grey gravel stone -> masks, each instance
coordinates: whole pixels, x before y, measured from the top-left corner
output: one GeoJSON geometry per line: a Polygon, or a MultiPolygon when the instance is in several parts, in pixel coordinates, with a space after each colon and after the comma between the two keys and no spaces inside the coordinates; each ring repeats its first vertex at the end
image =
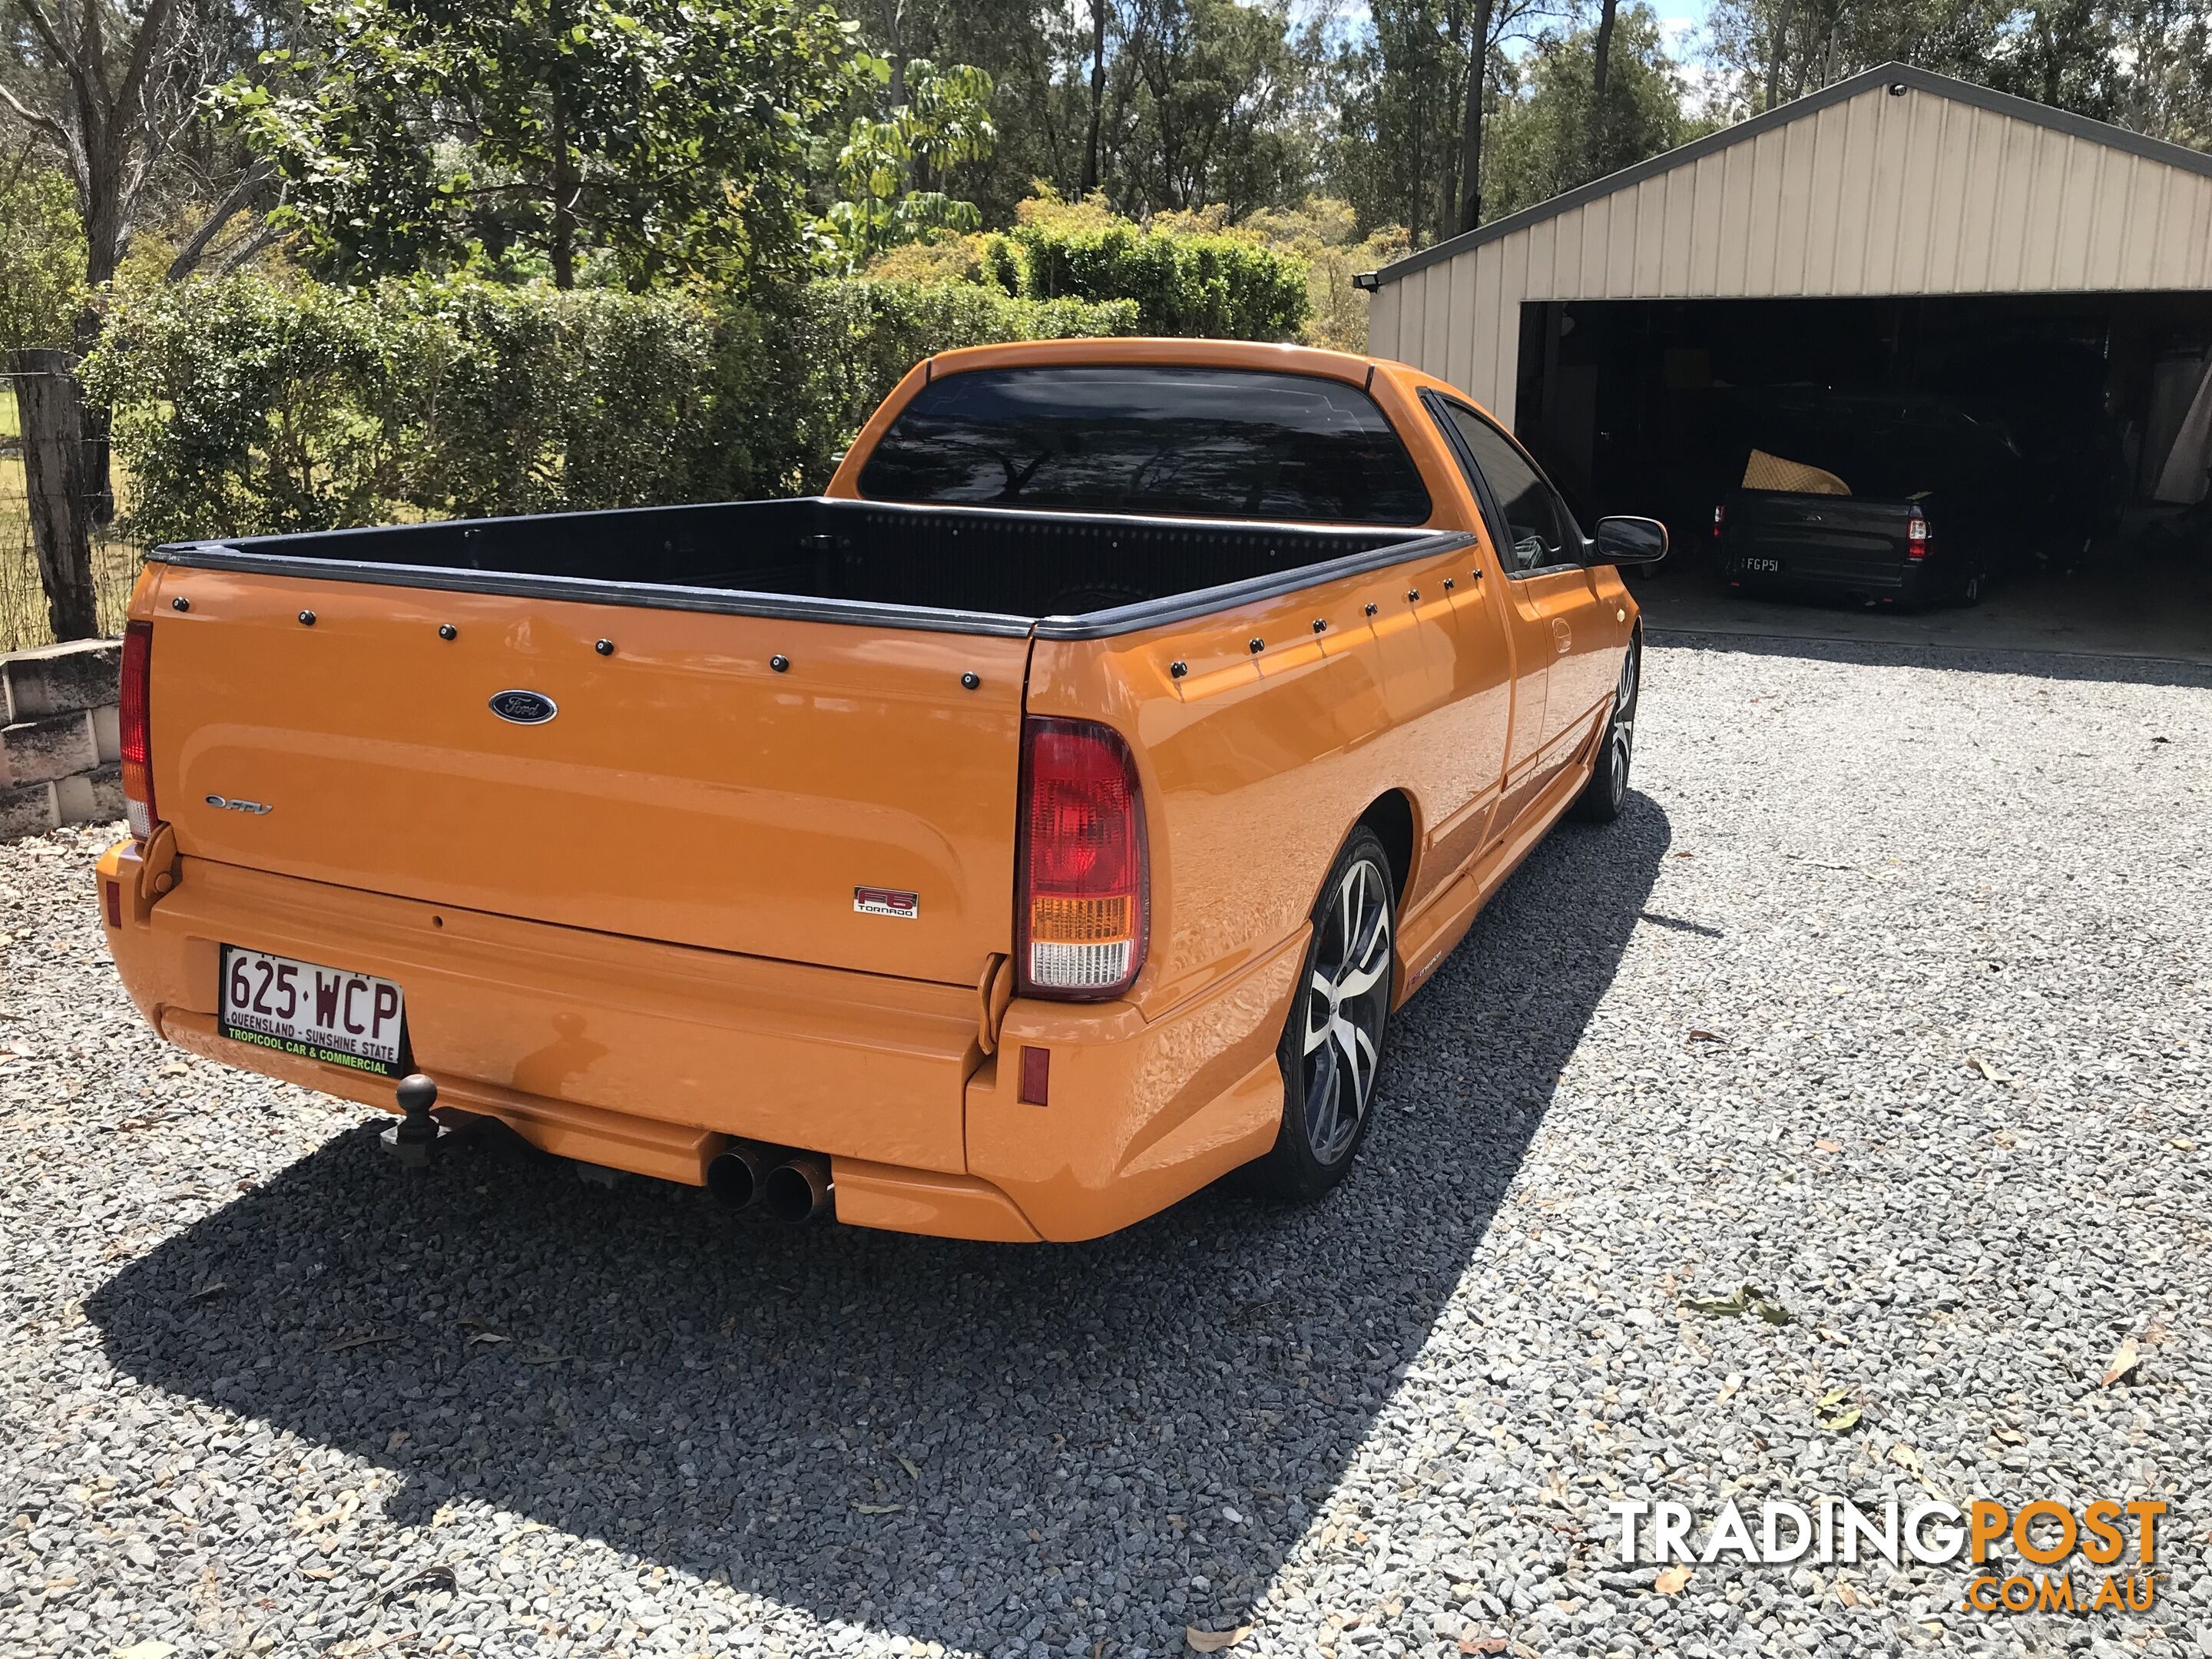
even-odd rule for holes
{"type": "Polygon", "coordinates": [[[63,830],[0,849],[0,1653],[103,1658],[142,1641],[213,1654],[1093,1655],[1140,1659],[1184,1652],[1183,1626],[1256,1626],[1237,1655],[1447,1655],[1497,1635],[1521,1653],[2212,1655],[2206,1567],[2212,1155],[2212,676],[2136,665],[1679,641],[1650,651],[1635,792],[1620,823],[1555,833],[1400,1018],[1376,1127],[1354,1177],[1317,1210],[1283,1211],[1222,1189],[1097,1244],[1024,1251],[831,1229],[781,1232],[650,1181],[601,1188],[504,1142],[467,1141],[421,1179],[391,1168],[358,1109],[179,1055],[143,1029],[106,962],[88,869],[105,835],[63,830]],[[1675,1596],[1614,1560],[1610,1498],[1721,1501],[1926,1490],[1954,1496],[2167,1498],[2173,1577],[2148,1614],[1996,1618],[1960,1612],[1961,1569],[1703,1566],[1675,1596]],[[1687,1310],[1749,1283],[1790,1311],[1787,1325],[1687,1310]],[[1837,1389],[1862,1412],[1846,1433],[1820,1427],[1819,1402],[1837,1389]],[[2132,1336],[2142,1359],[2130,1380],[2102,1386],[2107,1356],[2132,1336]]]}

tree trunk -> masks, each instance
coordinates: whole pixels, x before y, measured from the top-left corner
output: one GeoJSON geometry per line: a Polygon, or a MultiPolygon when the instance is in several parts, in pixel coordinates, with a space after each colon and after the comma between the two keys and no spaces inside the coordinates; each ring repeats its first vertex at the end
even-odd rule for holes
{"type": "Polygon", "coordinates": [[[92,575],[91,543],[96,484],[88,470],[88,413],[70,354],[59,349],[39,349],[16,351],[12,357],[21,432],[27,491],[34,546],[53,636],[58,641],[97,636],[97,606],[92,575]]]}
{"type": "Polygon", "coordinates": [[[1607,140],[1609,128],[1608,79],[1610,51],[1616,18],[1617,0],[1602,0],[1594,49],[1593,99],[1590,120],[1589,162],[1591,176],[1601,176],[1609,169],[1610,148],[1607,140]]]}
{"type": "Polygon", "coordinates": [[[1098,188],[1100,180],[1100,142],[1105,82],[1104,57],[1107,0],[1091,0],[1092,27],[1092,58],[1090,91],[1090,107],[1085,159],[1079,194],[1085,198],[1098,188]]]}
{"type": "Polygon", "coordinates": [[[1791,0],[1780,0],[1780,7],[1772,42],[1766,84],[1766,109],[1771,110],[1778,106],[1780,92],[1780,82],[1791,10],[1791,0]]]}
{"type": "Polygon", "coordinates": [[[552,88],[550,137],[552,149],[550,257],[556,289],[572,289],[574,284],[574,210],[577,185],[573,172],[565,121],[565,103],[560,87],[552,88]]]}
{"type": "Polygon", "coordinates": [[[1472,28],[1472,40],[1463,119],[1460,172],[1461,197],[1457,228],[1462,234],[1477,228],[1480,216],[1480,165],[1483,114],[1492,0],[1478,0],[1472,28]]]}

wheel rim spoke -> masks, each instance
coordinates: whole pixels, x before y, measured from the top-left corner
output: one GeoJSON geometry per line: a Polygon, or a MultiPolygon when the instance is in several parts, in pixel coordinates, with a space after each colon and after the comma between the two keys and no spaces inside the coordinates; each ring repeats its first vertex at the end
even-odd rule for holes
{"type": "Polygon", "coordinates": [[[1374,1088],[1379,1063],[1379,1038],[1392,961],[1390,918],[1383,877],[1370,861],[1363,860],[1346,872],[1328,912],[1305,992],[1304,1057],[1305,1117],[1310,1146],[1317,1159],[1333,1163],[1354,1138],[1374,1088]]]}

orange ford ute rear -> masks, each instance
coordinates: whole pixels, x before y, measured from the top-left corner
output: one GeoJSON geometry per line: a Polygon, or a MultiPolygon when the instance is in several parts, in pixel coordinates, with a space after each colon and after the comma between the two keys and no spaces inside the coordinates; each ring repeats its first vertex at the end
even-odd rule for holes
{"type": "Polygon", "coordinates": [[[1460,936],[1484,899],[1559,815],[1616,812],[1632,750],[1638,622],[1614,566],[1664,551],[1657,526],[1608,519],[1587,537],[1524,453],[1456,393],[1401,366],[1295,348],[1118,340],[977,349],[919,365],[868,424],[823,497],[181,544],[158,550],[135,592],[125,651],[124,754],[131,833],[97,876],[109,942],[130,994],[167,1039],[200,1054],[398,1112],[394,1150],[434,1160],[441,1130],[489,1116],[554,1154],[695,1185],[784,1216],[1007,1242],[1086,1237],[1130,1224],[1244,1164],[1282,1191],[1316,1198],[1347,1170],[1366,1130],[1391,1013],[1460,936]]]}

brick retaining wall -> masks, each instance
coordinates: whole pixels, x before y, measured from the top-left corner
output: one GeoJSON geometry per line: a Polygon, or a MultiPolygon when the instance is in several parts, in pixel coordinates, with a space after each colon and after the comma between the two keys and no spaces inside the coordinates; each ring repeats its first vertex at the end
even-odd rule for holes
{"type": "Polygon", "coordinates": [[[118,763],[119,641],[82,641],[0,655],[0,842],[68,823],[110,821],[123,817],[118,763]]]}

